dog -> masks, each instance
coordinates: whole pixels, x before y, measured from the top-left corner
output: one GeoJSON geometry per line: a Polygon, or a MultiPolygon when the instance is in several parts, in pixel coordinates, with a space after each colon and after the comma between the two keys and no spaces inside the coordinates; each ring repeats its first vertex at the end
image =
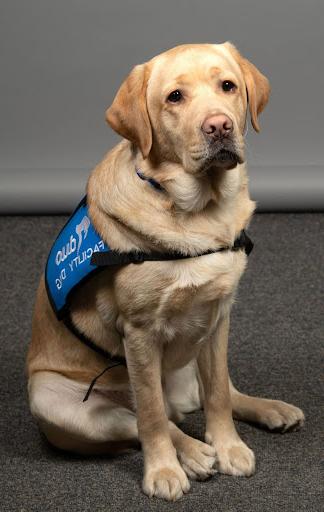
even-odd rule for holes
{"type": "MultiPolygon", "coordinates": [[[[123,138],[103,159],[91,173],[87,186],[88,216],[103,240],[113,250],[123,253],[177,253],[184,257],[107,267],[89,279],[71,296],[70,315],[75,328],[100,348],[126,359],[126,366],[116,365],[99,378],[88,401],[81,401],[90,382],[106,365],[105,357],[79,341],[75,333],[57,318],[50,303],[43,274],[38,289],[33,318],[32,337],[26,362],[30,410],[49,442],[59,449],[85,454],[115,453],[140,444],[144,455],[143,491],[148,495],[175,501],[190,489],[189,479],[204,480],[217,472],[239,476],[251,476],[255,470],[254,452],[239,438],[232,418],[257,423],[270,429],[293,430],[303,426],[304,414],[298,407],[280,401],[248,396],[234,388],[228,373],[227,352],[230,313],[240,278],[247,264],[247,255],[243,248],[232,250],[238,235],[249,226],[256,204],[249,197],[244,147],[244,134],[248,110],[254,130],[259,131],[258,117],[268,102],[270,87],[267,78],[230,43],[220,44],[188,44],[175,47],[134,68],[123,82],[106,114],[107,123],[123,138]],[[206,419],[205,443],[186,435],[178,426],[185,414],[203,407],[206,419]]],[[[79,245],[87,234],[89,223],[83,219],[79,229],[79,245]]]]}

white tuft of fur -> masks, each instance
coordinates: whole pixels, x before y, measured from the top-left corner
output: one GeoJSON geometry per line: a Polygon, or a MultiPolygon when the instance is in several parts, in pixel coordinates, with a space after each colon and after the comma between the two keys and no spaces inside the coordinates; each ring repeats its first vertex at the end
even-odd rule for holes
{"type": "Polygon", "coordinates": [[[179,413],[188,413],[201,408],[201,404],[198,379],[197,375],[198,371],[196,360],[192,361],[184,367],[168,373],[165,377],[164,390],[166,399],[171,410],[176,411],[179,413]]]}

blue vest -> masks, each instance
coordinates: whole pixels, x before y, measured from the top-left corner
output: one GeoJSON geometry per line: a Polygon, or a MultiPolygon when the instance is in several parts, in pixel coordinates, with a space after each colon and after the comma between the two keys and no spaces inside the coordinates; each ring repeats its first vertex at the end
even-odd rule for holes
{"type": "Polygon", "coordinates": [[[45,273],[45,280],[47,292],[52,306],[58,318],[62,319],[67,308],[70,294],[74,290],[76,286],[82,283],[97,270],[101,268],[91,263],[92,255],[97,252],[106,251],[110,250],[95,229],[89,217],[87,204],[85,196],[79,204],[60,232],[53,245],[48,256],[45,273]]]}

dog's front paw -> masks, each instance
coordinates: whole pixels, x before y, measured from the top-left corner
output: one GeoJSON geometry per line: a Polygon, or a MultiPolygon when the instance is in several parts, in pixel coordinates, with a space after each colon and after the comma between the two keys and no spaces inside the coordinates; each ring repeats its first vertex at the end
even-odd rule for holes
{"type": "Polygon", "coordinates": [[[221,473],[234,476],[251,476],[255,471],[255,457],[253,451],[242,441],[238,438],[233,440],[216,439],[207,433],[206,434],[206,441],[210,444],[215,447],[217,456],[217,462],[216,466],[218,471],[221,473]]]}
{"type": "Polygon", "coordinates": [[[303,411],[297,407],[282,401],[276,400],[265,400],[262,409],[258,411],[257,422],[274,431],[286,432],[300,429],[304,425],[305,417],[303,411]]]}
{"type": "Polygon", "coordinates": [[[185,493],[189,491],[190,485],[187,477],[184,471],[181,467],[179,463],[170,466],[166,466],[155,469],[147,469],[143,481],[143,489],[144,493],[151,497],[155,496],[170,501],[174,501],[180,498],[185,493]]]}
{"type": "Polygon", "coordinates": [[[216,452],[215,448],[189,436],[185,436],[185,440],[177,449],[180,462],[187,475],[194,480],[204,480],[215,474],[217,472],[216,467],[216,452]]]}

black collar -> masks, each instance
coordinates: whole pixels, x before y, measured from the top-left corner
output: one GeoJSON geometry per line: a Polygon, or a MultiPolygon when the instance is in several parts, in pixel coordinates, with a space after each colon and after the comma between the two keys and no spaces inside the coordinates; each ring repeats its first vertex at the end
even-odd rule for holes
{"type": "Polygon", "coordinates": [[[148,182],[151,186],[157,190],[162,191],[164,191],[164,188],[155,180],[153,178],[147,177],[143,174],[141,170],[135,167],[135,170],[140,179],[141,179],[148,182]]]}

